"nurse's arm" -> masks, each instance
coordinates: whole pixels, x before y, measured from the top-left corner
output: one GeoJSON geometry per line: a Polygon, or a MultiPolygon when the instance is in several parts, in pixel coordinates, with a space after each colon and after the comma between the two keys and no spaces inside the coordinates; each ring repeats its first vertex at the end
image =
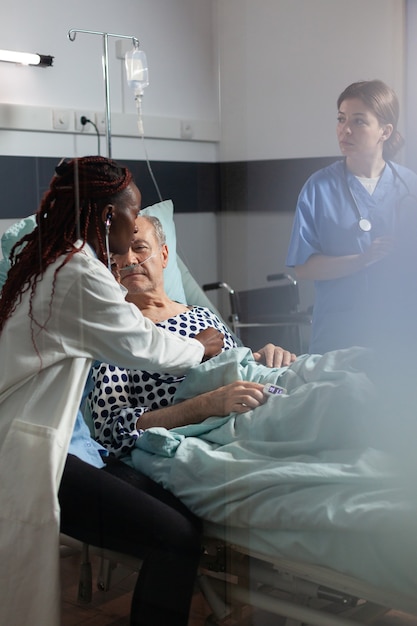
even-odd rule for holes
{"type": "Polygon", "coordinates": [[[297,279],[324,280],[329,280],[336,279],[351,275],[365,268],[383,258],[391,249],[387,240],[377,239],[372,244],[364,253],[342,256],[331,256],[319,254],[311,255],[304,264],[295,266],[294,271],[297,279]]]}
{"type": "Polygon", "coordinates": [[[308,258],[304,264],[295,266],[294,269],[297,279],[326,280],[341,278],[352,274],[362,269],[365,265],[362,258],[362,254],[349,255],[345,256],[331,256],[318,254],[314,254],[308,258]]]}

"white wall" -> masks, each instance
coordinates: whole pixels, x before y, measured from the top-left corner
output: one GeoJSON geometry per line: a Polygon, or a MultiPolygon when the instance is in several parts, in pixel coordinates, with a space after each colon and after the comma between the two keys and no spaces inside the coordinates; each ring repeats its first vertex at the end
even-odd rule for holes
{"type": "Polygon", "coordinates": [[[416,78],[417,56],[417,0],[407,0],[406,39],[407,37],[405,62],[406,72],[406,86],[405,91],[407,108],[405,112],[406,116],[405,124],[406,130],[406,143],[405,148],[406,162],[409,167],[417,172],[417,144],[416,140],[417,134],[417,118],[416,114],[417,108],[417,82],[416,78]]]}
{"type": "MultiPolygon", "coordinates": [[[[207,0],[118,0],[117,4],[109,0],[73,0],[65,3],[52,0],[23,0],[18,3],[8,3],[7,11],[3,9],[0,24],[1,48],[50,54],[55,57],[53,68],[20,67],[0,62],[1,103],[16,104],[16,112],[22,106],[94,112],[105,110],[105,95],[102,66],[103,37],[78,33],[73,43],[66,37],[69,29],[84,29],[137,37],[148,58],[150,82],[142,100],[146,134],[146,117],[150,115],[154,124],[159,118],[161,128],[168,122],[193,121],[208,124],[210,128],[218,128],[218,94],[217,64],[214,60],[212,2],[207,0]]],[[[97,149],[94,133],[87,137],[65,133],[14,132],[2,129],[0,133],[0,154],[40,155],[44,156],[79,155],[97,149]]],[[[194,160],[213,161],[216,157],[216,145],[212,142],[149,140],[148,151],[152,159],[194,160]]],[[[134,99],[125,82],[123,61],[116,58],[116,38],[109,37],[109,61],[110,95],[112,114],[135,115],[134,99]]],[[[112,142],[112,157],[117,158],[143,158],[143,149],[140,140],[115,137],[112,142]]],[[[36,115],[32,125],[36,128],[36,115]]]]}
{"type": "Polygon", "coordinates": [[[348,84],[357,80],[379,78],[392,85],[402,101],[404,72],[404,0],[217,0],[221,98],[221,132],[220,157],[224,161],[327,156],[339,153],[335,138],[336,98],[348,84]]]}

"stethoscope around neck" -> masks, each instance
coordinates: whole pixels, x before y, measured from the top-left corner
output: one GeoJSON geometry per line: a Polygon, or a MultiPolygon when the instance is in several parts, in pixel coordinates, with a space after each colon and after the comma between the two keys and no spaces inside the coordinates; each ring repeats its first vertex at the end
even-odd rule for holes
{"type": "MultiPolygon", "coordinates": [[[[344,161],[344,172],[346,184],[348,191],[353,203],[354,208],[358,218],[358,226],[361,231],[366,233],[371,231],[372,227],[372,222],[367,218],[363,217],[356,199],[349,185],[348,178],[347,170],[346,161],[344,161]]],[[[395,183],[395,179],[398,179],[404,187],[406,191],[405,195],[398,201],[398,205],[401,205],[407,197],[413,198],[417,204],[417,198],[411,193],[409,188],[406,182],[391,162],[387,160],[387,164],[390,168],[393,174],[395,183]]]]}

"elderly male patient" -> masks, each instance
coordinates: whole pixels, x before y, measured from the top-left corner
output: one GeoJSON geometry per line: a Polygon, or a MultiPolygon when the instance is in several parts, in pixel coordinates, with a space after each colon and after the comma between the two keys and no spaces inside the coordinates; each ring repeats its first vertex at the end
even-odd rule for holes
{"type": "MultiPolygon", "coordinates": [[[[127,455],[145,429],[156,426],[162,426],[168,429],[202,421],[212,415],[224,416],[233,412],[244,413],[264,403],[263,385],[253,382],[240,380],[233,383],[184,401],[179,405],[172,404],[174,394],[184,378],[177,378],[166,373],[126,370],[102,363],[94,368],[93,375],[95,386],[89,397],[89,409],[94,425],[96,439],[115,456],[127,455]]],[[[224,334],[224,350],[236,347],[235,340],[223,322],[207,308],[198,306],[188,306],[171,300],[165,292],[163,272],[168,262],[168,250],[162,226],[158,218],[149,216],[139,216],[136,221],[136,230],[130,250],[126,255],[114,255],[115,273],[122,286],[127,289],[126,299],[136,305],[144,315],[158,325],[180,335],[192,337],[205,328],[212,326],[224,334]]],[[[288,365],[296,359],[295,355],[271,343],[254,354],[255,359],[270,367],[279,367],[288,365]]]]}

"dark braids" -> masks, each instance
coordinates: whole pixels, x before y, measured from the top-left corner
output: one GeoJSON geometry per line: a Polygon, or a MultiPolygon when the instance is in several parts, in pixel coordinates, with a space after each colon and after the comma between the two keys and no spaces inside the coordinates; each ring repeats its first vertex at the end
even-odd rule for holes
{"type": "MultiPolygon", "coordinates": [[[[12,249],[10,255],[11,266],[0,296],[0,332],[20,302],[23,294],[30,289],[30,313],[37,283],[43,275],[47,267],[62,255],[66,255],[62,263],[55,271],[53,290],[58,271],[79,250],[74,245],[79,238],[85,245],[89,233],[95,232],[104,259],[105,253],[102,233],[101,212],[106,205],[114,203],[132,181],[132,176],[129,170],[106,158],[97,156],[92,156],[61,162],[56,168],[56,173],[51,181],[49,189],[43,197],[36,215],[36,227],[32,232],[24,236],[12,249]]],[[[32,324],[37,323],[31,316],[32,324]]]]}

